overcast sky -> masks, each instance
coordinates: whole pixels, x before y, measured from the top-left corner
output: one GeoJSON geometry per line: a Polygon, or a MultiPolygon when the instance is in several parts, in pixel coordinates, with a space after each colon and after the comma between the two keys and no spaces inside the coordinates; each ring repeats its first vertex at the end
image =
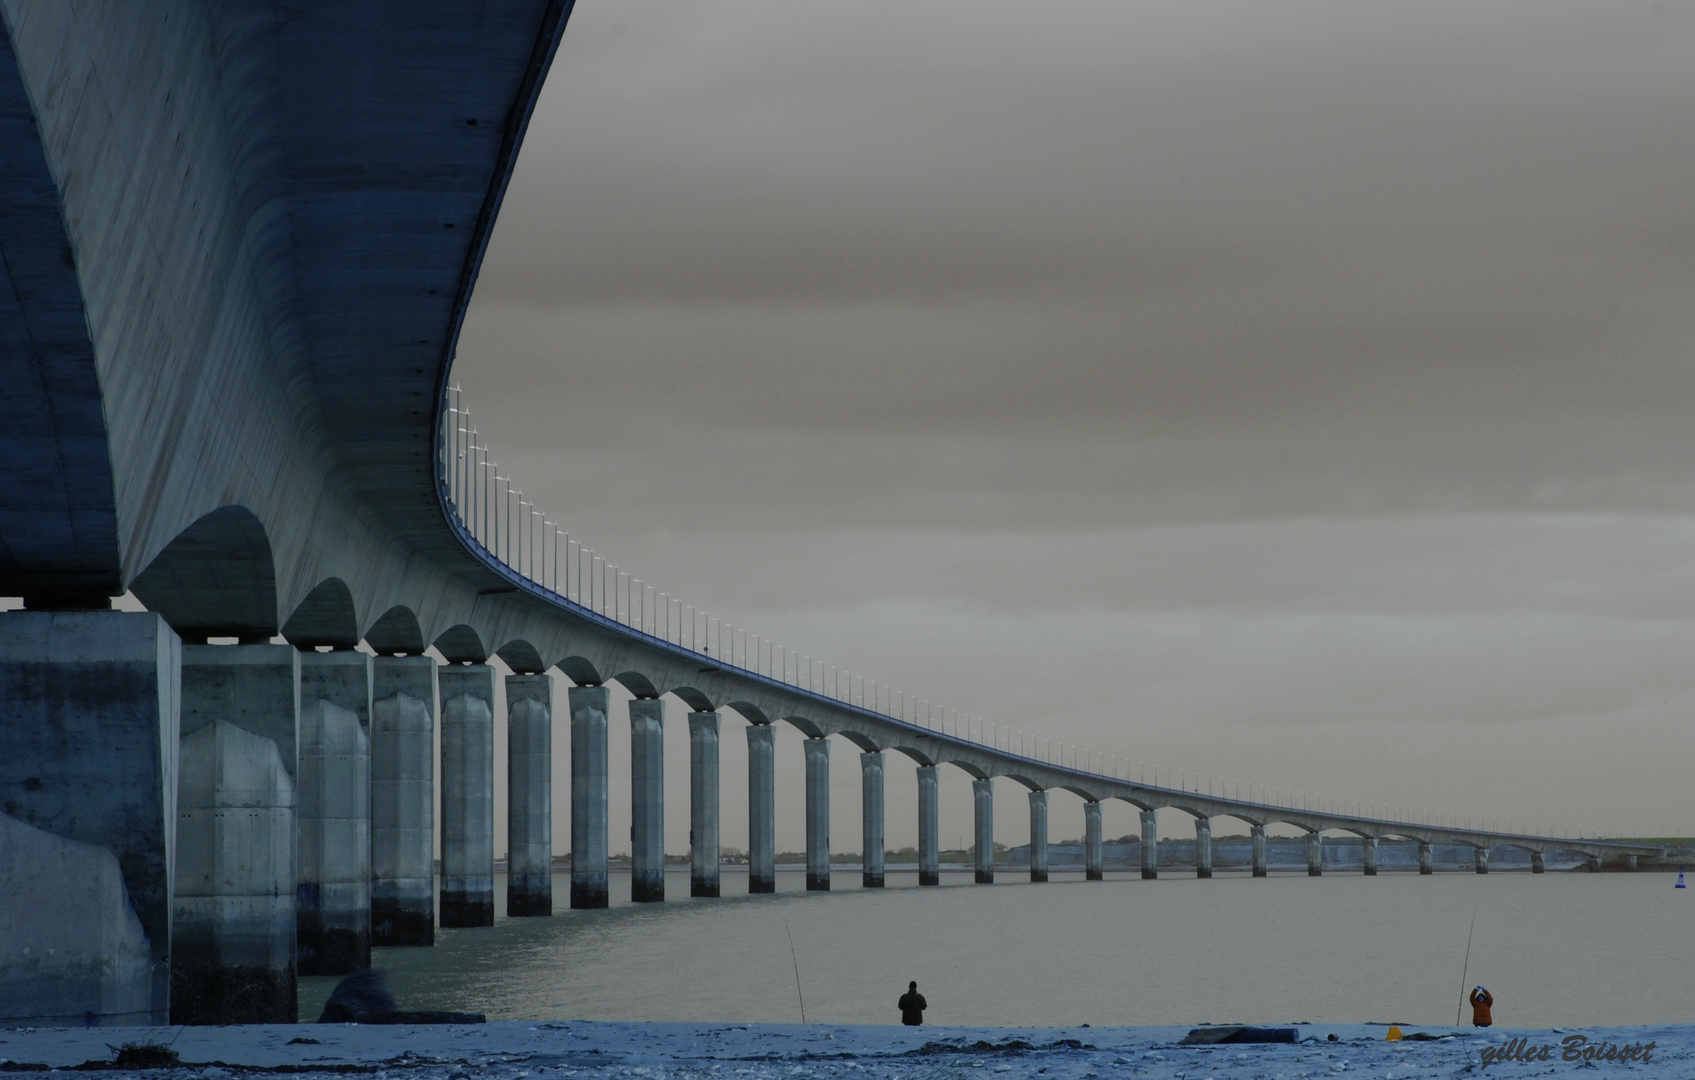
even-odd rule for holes
{"type": "MultiPolygon", "coordinates": [[[[575,537],[684,600],[871,678],[1011,727],[1141,761],[1270,786],[1624,834],[1695,834],[1686,780],[1695,734],[1695,5],[1658,3],[996,3],[578,2],[532,123],[467,320],[455,374],[504,467],[575,537]]],[[[857,849],[857,752],[839,743],[835,847],[857,849]]],[[[910,769],[891,761],[889,838],[912,843],[910,769]]],[[[996,835],[1026,839],[1022,793],[1002,782],[996,835]]],[[[943,834],[970,832],[963,775],[948,778],[943,834]]],[[[726,794],[744,766],[739,721],[726,721],[726,794]]],[[[1081,811],[1056,796],[1054,838],[1081,833],[1081,811]]],[[[784,797],[799,791],[799,739],[786,732],[784,797]]],[[[1109,810],[1107,835],[1133,831],[1133,810],[1109,810]]],[[[746,833],[727,802],[726,843],[746,833]]]]}

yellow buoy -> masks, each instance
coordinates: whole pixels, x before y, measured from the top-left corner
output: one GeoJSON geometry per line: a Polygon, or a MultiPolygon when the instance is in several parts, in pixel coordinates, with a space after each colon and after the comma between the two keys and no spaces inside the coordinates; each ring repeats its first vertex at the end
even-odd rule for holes
{"type": "Polygon", "coordinates": [[[1397,1026],[1390,1026],[1386,1036],[1386,1041],[1400,1041],[1404,1038],[1401,1029],[1397,1026]]]}

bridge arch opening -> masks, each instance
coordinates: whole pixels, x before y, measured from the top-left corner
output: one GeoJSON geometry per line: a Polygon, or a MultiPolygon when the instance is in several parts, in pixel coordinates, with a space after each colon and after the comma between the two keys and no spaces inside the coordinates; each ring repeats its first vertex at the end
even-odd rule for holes
{"type": "Polygon", "coordinates": [[[1139,799],[1133,796],[1122,795],[1113,797],[1108,801],[1127,804],[1132,807],[1139,813],[1146,810],[1155,808],[1155,804],[1144,799],[1139,799]]]}
{"type": "Polygon", "coordinates": [[[432,644],[448,664],[481,664],[486,662],[490,654],[477,631],[466,624],[460,624],[447,628],[432,644]]]}
{"type": "Polygon", "coordinates": [[[1349,841],[1367,838],[1373,834],[1366,831],[1337,826],[1329,827],[1319,830],[1320,834],[1328,840],[1332,839],[1349,841]]]}
{"type": "Polygon", "coordinates": [[[528,641],[521,639],[515,639],[505,643],[495,650],[495,655],[515,674],[538,674],[544,672],[548,666],[542,659],[537,649],[528,641]]]}
{"type": "Polygon", "coordinates": [[[208,513],[180,532],[130,584],[130,589],[148,609],[160,614],[186,643],[204,642],[210,637],[235,637],[244,643],[267,642],[280,631],[274,558],[267,532],[257,517],[244,506],[230,505],[208,513]]]}
{"type": "Polygon", "coordinates": [[[738,714],[751,724],[770,724],[772,720],[761,708],[752,703],[744,701],[726,702],[722,708],[732,710],[738,714]]]}
{"type": "Polygon", "coordinates": [[[779,718],[808,738],[819,738],[826,737],[827,733],[813,721],[806,717],[794,714],[790,714],[779,718]]]}
{"type": "Polygon", "coordinates": [[[561,659],[553,665],[564,674],[577,686],[597,686],[604,685],[606,681],[591,662],[580,656],[572,655],[561,659]]]}
{"type": "Polygon", "coordinates": [[[1501,843],[1489,847],[1489,866],[1491,872],[1530,872],[1533,864],[1533,857],[1540,848],[1518,843],[1501,843]]]}
{"type": "Polygon", "coordinates": [[[324,645],[337,650],[352,650],[359,641],[356,613],[351,591],[340,578],[329,578],[317,585],[298,606],[282,626],[282,636],[298,649],[310,649],[324,645]]]}
{"type": "Polygon", "coordinates": [[[406,606],[396,606],[389,609],[365,632],[364,639],[373,651],[380,655],[422,655],[426,648],[419,622],[414,612],[406,606]]]}
{"type": "Polygon", "coordinates": [[[944,764],[951,765],[964,773],[973,780],[987,779],[989,775],[978,765],[969,761],[954,759],[944,759],[944,764]]]}
{"type": "Polygon", "coordinates": [[[834,733],[852,744],[860,753],[874,753],[884,749],[864,733],[852,730],[845,730],[834,733]]]}
{"type": "Polygon", "coordinates": [[[676,697],[688,711],[697,712],[706,712],[723,711],[715,705],[707,694],[693,686],[681,686],[670,689],[667,693],[676,697]]]}
{"type": "Polygon", "coordinates": [[[624,671],[613,676],[611,680],[622,686],[634,697],[640,699],[657,699],[663,696],[659,690],[645,674],[634,671],[624,671]]]}
{"type": "Polygon", "coordinates": [[[1043,786],[1033,778],[1016,771],[1003,774],[1001,778],[1020,786],[1026,791],[1031,792],[1043,790],[1043,786]]]}
{"type": "MultiPolygon", "coordinates": [[[[1062,877],[1081,878],[1085,869],[1086,805],[1094,799],[1089,792],[1070,786],[1048,787],[1048,828],[1050,880],[1057,880],[1062,877]]],[[[1101,801],[1103,841],[1110,834],[1106,819],[1110,809],[1110,800],[1101,801]]]]}
{"type": "Polygon", "coordinates": [[[1215,875],[1228,872],[1246,874],[1252,871],[1252,828],[1256,823],[1250,819],[1228,814],[1219,814],[1209,818],[1213,853],[1213,868],[1215,875]]]}

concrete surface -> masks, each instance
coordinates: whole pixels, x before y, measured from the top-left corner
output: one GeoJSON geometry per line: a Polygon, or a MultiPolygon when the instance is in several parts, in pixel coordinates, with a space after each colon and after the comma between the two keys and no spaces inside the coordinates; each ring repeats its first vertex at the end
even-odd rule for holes
{"type": "Polygon", "coordinates": [[[150,975],[145,1003],[137,1000],[130,963],[130,939],[102,877],[111,865],[82,847],[61,846],[44,865],[74,863],[92,876],[60,881],[44,870],[16,879],[17,867],[30,865],[22,848],[0,855],[20,904],[0,904],[0,1022],[77,1013],[95,1023],[118,1022],[144,1010],[156,1024],[168,1019],[178,790],[181,643],[157,614],[107,612],[13,612],[0,615],[0,700],[6,719],[0,726],[0,814],[61,839],[107,852],[117,863],[126,900],[145,938],[150,975]],[[111,944],[110,966],[96,968],[72,961],[43,964],[36,951],[45,943],[95,930],[111,944]],[[64,907],[25,907],[27,897],[61,896],[64,907]]]}

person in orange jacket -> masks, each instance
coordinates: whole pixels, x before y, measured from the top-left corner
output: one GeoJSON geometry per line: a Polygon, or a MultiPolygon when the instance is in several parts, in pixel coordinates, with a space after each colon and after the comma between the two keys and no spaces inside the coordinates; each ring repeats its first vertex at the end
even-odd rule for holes
{"type": "Polygon", "coordinates": [[[1473,1009],[1473,1023],[1475,1027],[1486,1028],[1492,1026],[1492,1019],[1491,1008],[1494,1001],[1493,995],[1482,986],[1478,984],[1468,997],[1473,1009]]]}

